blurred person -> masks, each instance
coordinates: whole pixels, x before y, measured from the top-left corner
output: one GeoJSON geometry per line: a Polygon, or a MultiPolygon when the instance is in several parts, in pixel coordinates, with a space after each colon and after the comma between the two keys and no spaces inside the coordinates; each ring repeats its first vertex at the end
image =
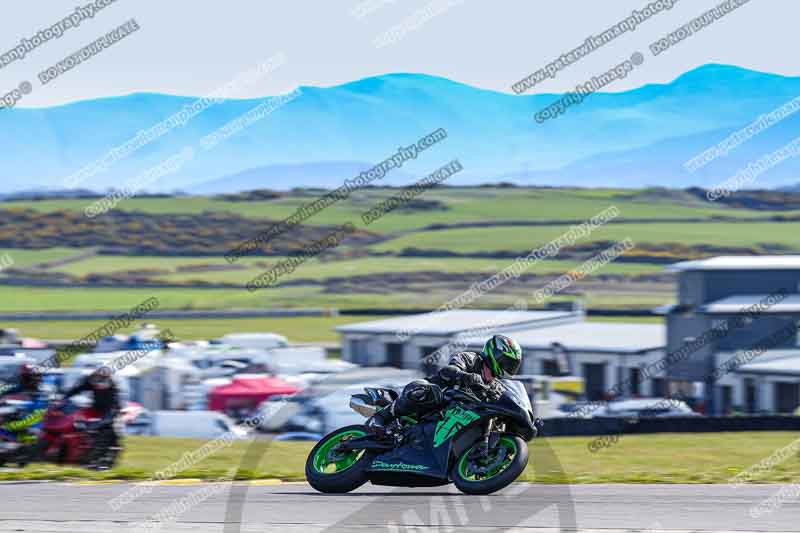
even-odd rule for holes
{"type": "Polygon", "coordinates": [[[20,450],[16,460],[21,466],[39,458],[42,448],[38,445],[40,432],[38,428],[43,419],[49,399],[49,394],[43,390],[41,372],[32,365],[25,363],[19,367],[15,384],[6,386],[0,389],[0,404],[4,404],[7,397],[11,396],[26,403],[17,406],[17,411],[3,418],[0,431],[17,443],[23,444],[24,448],[20,450]]]}
{"type": "Polygon", "coordinates": [[[108,446],[115,447],[119,446],[119,436],[115,427],[115,419],[121,410],[118,387],[112,378],[110,368],[102,367],[82,379],[64,395],[64,400],[85,392],[90,392],[92,397],[92,409],[97,420],[92,422],[87,429],[101,431],[103,435],[108,437],[108,446]]]}
{"type": "Polygon", "coordinates": [[[0,390],[0,399],[12,395],[23,395],[25,399],[32,400],[36,399],[42,393],[41,389],[42,379],[41,373],[30,364],[25,363],[20,366],[17,375],[17,379],[15,384],[6,387],[0,390]]]}

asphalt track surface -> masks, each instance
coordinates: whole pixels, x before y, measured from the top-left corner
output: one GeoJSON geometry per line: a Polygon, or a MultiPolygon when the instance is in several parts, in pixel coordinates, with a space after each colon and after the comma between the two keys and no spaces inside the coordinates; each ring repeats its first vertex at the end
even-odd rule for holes
{"type": "Polygon", "coordinates": [[[698,531],[800,531],[800,504],[797,500],[784,503],[782,508],[758,518],[751,517],[748,509],[781,490],[779,485],[751,485],[737,488],[729,485],[556,485],[516,484],[502,492],[488,497],[463,496],[451,487],[429,489],[401,489],[367,486],[347,495],[321,495],[305,484],[183,484],[151,485],[152,490],[114,512],[108,500],[131,488],[131,484],[80,484],[29,482],[0,483],[0,531],[33,532],[116,532],[120,531],[215,532],[419,531],[456,532],[512,531],[538,532],[553,531],[698,531]],[[208,497],[182,509],[157,528],[140,528],[142,521],[178,502],[200,494],[200,490],[208,497]]]}

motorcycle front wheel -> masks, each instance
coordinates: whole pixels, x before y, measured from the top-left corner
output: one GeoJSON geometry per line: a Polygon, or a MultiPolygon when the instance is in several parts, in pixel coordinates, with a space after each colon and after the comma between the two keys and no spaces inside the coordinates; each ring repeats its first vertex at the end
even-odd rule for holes
{"type": "Polygon", "coordinates": [[[330,433],[317,443],[310,453],[306,461],[305,472],[307,480],[314,489],[324,493],[344,493],[349,492],[363,485],[367,480],[366,470],[376,454],[363,450],[348,451],[339,449],[339,445],[350,439],[366,436],[368,432],[363,425],[352,425],[341,428],[330,433]]]}
{"type": "Polygon", "coordinates": [[[528,463],[528,448],[526,442],[521,438],[512,434],[505,433],[500,436],[497,446],[490,450],[487,456],[481,456],[477,451],[479,443],[475,443],[458,457],[451,473],[454,484],[463,493],[480,495],[491,494],[504,488],[513,482],[522,474],[528,463]]]}

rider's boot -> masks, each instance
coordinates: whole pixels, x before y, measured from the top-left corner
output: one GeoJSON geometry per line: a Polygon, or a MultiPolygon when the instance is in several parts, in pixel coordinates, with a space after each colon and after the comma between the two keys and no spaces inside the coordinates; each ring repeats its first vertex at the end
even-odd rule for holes
{"type": "Polygon", "coordinates": [[[402,396],[396,399],[390,404],[379,411],[368,420],[366,426],[374,433],[380,436],[384,436],[389,430],[393,422],[399,418],[404,416],[408,416],[416,412],[414,405],[406,400],[402,396]]]}
{"type": "Polygon", "coordinates": [[[366,427],[374,434],[380,437],[386,436],[388,426],[395,420],[397,419],[397,415],[395,413],[395,401],[377,412],[366,422],[366,427]]]}

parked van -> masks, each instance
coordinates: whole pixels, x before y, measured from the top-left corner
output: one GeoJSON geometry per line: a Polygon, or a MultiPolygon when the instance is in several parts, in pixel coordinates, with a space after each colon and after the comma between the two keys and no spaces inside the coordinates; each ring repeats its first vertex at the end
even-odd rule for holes
{"type": "Polygon", "coordinates": [[[236,426],[234,422],[224,414],[213,411],[156,411],[153,415],[153,419],[149,434],[154,436],[186,438],[213,439],[229,433],[236,439],[244,439],[248,437],[248,432],[243,428],[236,426]]]}
{"type": "Polygon", "coordinates": [[[231,346],[237,348],[269,350],[279,348],[285,348],[289,346],[287,337],[272,333],[235,333],[226,335],[213,342],[220,344],[231,346]]]}

